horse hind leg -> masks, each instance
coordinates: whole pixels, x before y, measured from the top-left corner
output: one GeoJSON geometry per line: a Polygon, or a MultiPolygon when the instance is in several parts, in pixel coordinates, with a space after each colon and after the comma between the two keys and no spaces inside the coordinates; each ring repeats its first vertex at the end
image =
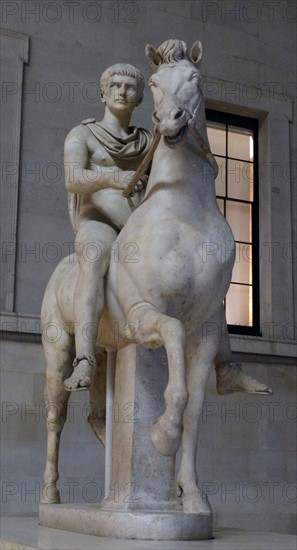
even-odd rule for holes
{"type": "Polygon", "coordinates": [[[67,406],[70,394],[64,388],[64,381],[70,374],[73,369],[71,359],[71,352],[73,345],[73,338],[63,331],[57,343],[44,340],[43,343],[47,366],[46,373],[46,379],[45,396],[47,412],[47,452],[46,465],[44,475],[44,485],[41,496],[41,503],[60,504],[60,495],[57,486],[57,481],[59,477],[58,466],[58,458],[60,439],[61,434],[67,415],[67,406]]]}
{"type": "Polygon", "coordinates": [[[186,386],[185,369],[184,349],[185,343],[185,333],[183,325],[179,320],[160,313],[153,305],[144,303],[131,309],[128,316],[128,322],[133,323],[136,328],[135,336],[140,345],[150,348],[155,348],[163,345],[167,352],[169,375],[169,381],[164,394],[165,402],[165,411],[153,426],[151,432],[151,437],[154,445],[159,452],[166,456],[174,456],[180,445],[182,433],[182,423],[183,415],[188,399],[188,395],[186,386]]]}
{"type": "Polygon", "coordinates": [[[106,352],[103,354],[96,354],[96,361],[97,365],[93,375],[92,384],[90,388],[90,413],[88,417],[88,422],[96,436],[100,440],[103,445],[105,445],[106,428],[106,378],[107,356],[106,352]]]}

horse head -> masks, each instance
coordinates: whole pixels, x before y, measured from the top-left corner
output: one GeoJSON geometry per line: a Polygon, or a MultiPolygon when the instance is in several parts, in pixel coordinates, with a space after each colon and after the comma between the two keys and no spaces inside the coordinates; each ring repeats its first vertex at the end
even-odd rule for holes
{"type": "Polygon", "coordinates": [[[190,52],[188,52],[185,42],[177,40],[167,40],[157,49],[149,43],[146,47],[146,54],[149,64],[156,73],[149,79],[149,86],[152,91],[155,109],[152,116],[153,121],[160,134],[164,136],[167,143],[174,144],[182,139],[189,125],[193,125],[200,115],[204,117],[204,109],[199,68],[202,56],[202,47],[199,41],[194,42],[190,52]]]}

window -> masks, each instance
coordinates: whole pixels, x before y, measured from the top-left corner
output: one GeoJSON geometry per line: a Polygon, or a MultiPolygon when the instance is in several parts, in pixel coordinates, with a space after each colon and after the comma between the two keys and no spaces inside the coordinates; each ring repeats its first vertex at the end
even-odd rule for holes
{"type": "Polygon", "coordinates": [[[236,258],[233,270],[231,284],[225,300],[226,317],[230,332],[237,333],[259,335],[259,262],[258,195],[258,120],[206,109],[208,134],[210,145],[219,167],[219,171],[216,181],[216,194],[219,207],[232,229],[236,245],[236,258]]]}

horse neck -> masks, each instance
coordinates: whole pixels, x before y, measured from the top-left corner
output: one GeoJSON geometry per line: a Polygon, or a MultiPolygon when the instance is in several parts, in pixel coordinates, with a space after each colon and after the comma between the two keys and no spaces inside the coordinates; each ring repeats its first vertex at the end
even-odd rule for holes
{"type": "MultiPolygon", "coordinates": [[[[154,188],[155,191],[165,190],[170,193],[172,185],[181,183],[181,190],[187,186],[187,190],[191,192],[192,186],[194,196],[200,195],[200,200],[215,200],[215,191],[213,170],[203,154],[196,140],[188,130],[182,142],[173,147],[169,147],[162,136],[154,155],[151,173],[146,194],[148,194],[154,188]],[[199,185],[197,185],[197,176],[199,179],[199,185]],[[167,186],[170,181],[171,186],[167,186]]],[[[205,143],[209,148],[206,125],[204,105],[200,105],[199,114],[195,120],[195,127],[205,143]]]]}
{"type": "Polygon", "coordinates": [[[208,142],[208,140],[207,129],[205,111],[205,107],[204,98],[202,97],[198,112],[195,119],[195,128],[202,138],[210,150],[209,140],[208,142]]]}
{"type": "Polygon", "coordinates": [[[164,139],[162,138],[155,153],[151,171],[144,199],[144,202],[149,201],[151,209],[157,205],[158,211],[163,209],[166,211],[176,212],[177,217],[182,217],[186,219],[189,224],[194,223],[208,212],[216,213],[217,209],[217,205],[215,191],[214,176],[212,168],[207,161],[198,156],[195,150],[197,147],[192,136],[188,136],[184,141],[183,146],[177,150],[171,149],[164,143],[164,139]]]}

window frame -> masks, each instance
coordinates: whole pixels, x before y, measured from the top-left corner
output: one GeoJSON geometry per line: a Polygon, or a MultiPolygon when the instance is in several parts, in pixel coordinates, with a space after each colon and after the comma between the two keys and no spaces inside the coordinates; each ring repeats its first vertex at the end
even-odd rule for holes
{"type": "MultiPolygon", "coordinates": [[[[253,321],[252,326],[232,324],[228,324],[228,331],[232,334],[238,334],[254,336],[261,336],[260,325],[260,268],[259,245],[259,138],[259,119],[206,108],[206,122],[216,122],[225,125],[225,130],[227,134],[228,126],[234,126],[252,131],[254,147],[253,174],[253,201],[250,202],[238,199],[233,199],[238,202],[251,204],[251,227],[252,235],[251,239],[252,247],[252,291],[253,313],[252,312],[253,321]]],[[[228,167],[226,162],[226,184],[227,182],[227,173],[228,167]]],[[[226,201],[226,197],[216,195],[226,201]]],[[[228,159],[228,150],[226,150],[226,160],[228,159]]]]}

